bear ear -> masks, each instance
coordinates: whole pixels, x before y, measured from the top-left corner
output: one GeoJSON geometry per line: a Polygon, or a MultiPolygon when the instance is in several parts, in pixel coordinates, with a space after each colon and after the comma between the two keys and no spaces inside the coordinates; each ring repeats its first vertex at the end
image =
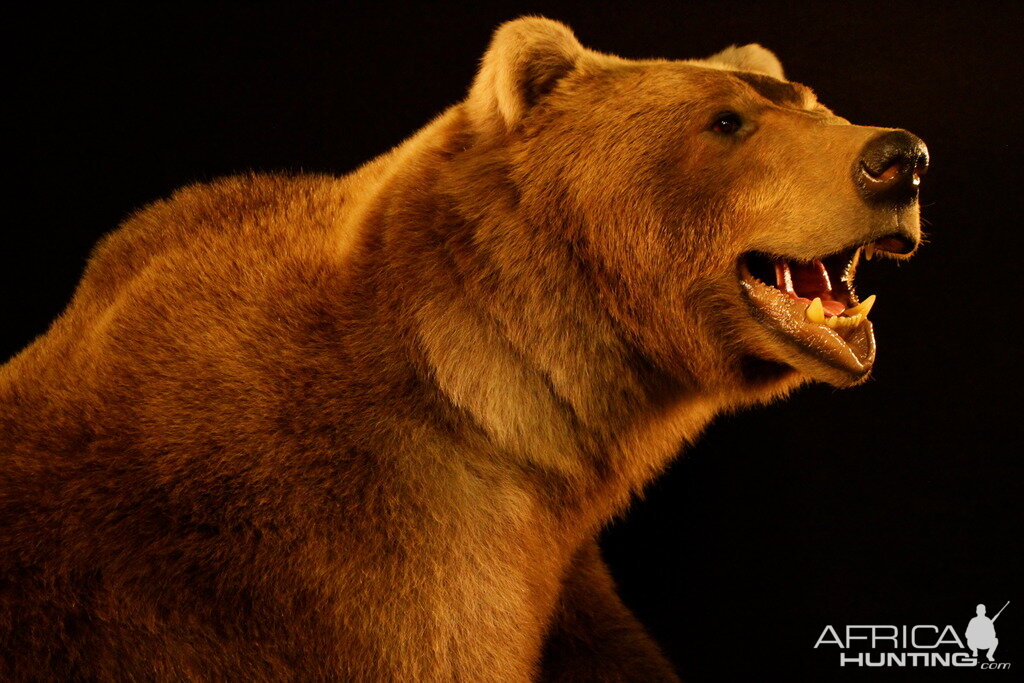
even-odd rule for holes
{"type": "Polygon", "coordinates": [[[780,80],[786,80],[782,65],[774,53],[758,44],[754,43],[741,46],[732,46],[704,60],[737,70],[758,72],[780,80]]]}
{"type": "Polygon", "coordinates": [[[554,88],[558,81],[572,71],[584,50],[570,29],[561,23],[541,17],[524,17],[503,24],[495,32],[470,91],[467,104],[471,118],[489,131],[499,133],[510,131],[524,116],[529,109],[554,88]]]}

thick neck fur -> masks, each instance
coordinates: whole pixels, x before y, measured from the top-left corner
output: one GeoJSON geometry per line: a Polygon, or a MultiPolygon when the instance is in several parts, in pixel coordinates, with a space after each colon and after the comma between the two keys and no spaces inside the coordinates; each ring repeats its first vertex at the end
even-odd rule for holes
{"type": "Polygon", "coordinates": [[[540,224],[524,205],[499,152],[473,148],[462,112],[456,107],[429,126],[445,130],[445,145],[426,147],[418,135],[390,154],[389,172],[382,174],[378,192],[360,210],[362,240],[354,260],[381,279],[374,291],[382,309],[403,312],[392,319],[413,321],[398,333],[421,375],[485,435],[492,446],[521,467],[542,472],[577,500],[569,501],[607,517],[656,474],[687,440],[692,440],[723,403],[659,372],[628,340],[605,309],[600,292],[578,250],[558,225],[540,224]],[[397,293],[387,286],[387,280],[417,283],[397,293]]]}

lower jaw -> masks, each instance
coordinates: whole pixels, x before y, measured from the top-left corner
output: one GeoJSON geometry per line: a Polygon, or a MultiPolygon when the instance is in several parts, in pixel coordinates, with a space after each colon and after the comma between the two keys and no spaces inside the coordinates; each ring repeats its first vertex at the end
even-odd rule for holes
{"type": "Polygon", "coordinates": [[[847,387],[861,383],[867,379],[873,366],[874,356],[874,341],[870,323],[865,323],[860,333],[871,340],[871,357],[865,360],[847,357],[839,358],[822,354],[815,349],[806,346],[794,339],[777,336],[779,344],[778,354],[786,364],[812,379],[824,382],[837,387],[847,387]]]}
{"type": "Polygon", "coordinates": [[[875,345],[872,326],[869,320],[864,320],[854,328],[843,331],[843,336],[822,326],[813,325],[795,318],[766,298],[773,295],[769,292],[759,293],[755,287],[744,287],[744,294],[752,320],[749,328],[756,357],[785,365],[810,378],[839,387],[851,386],[863,382],[869,375],[875,358],[875,345]]]}

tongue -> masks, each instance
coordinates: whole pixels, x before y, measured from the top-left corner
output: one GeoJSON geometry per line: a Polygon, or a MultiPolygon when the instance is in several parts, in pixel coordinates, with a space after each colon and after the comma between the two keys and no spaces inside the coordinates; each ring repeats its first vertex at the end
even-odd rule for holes
{"type": "Polygon", "coordinates": [[[840,316],[846,308],[846,306],[840,302],[833,299],[829,299],[827,300],[823,298],[822,303],[824,311],[827,316],[840,316]]]}
{"type": "Polygon", "coordinates": [[[824,265],[819,259],[806,263],[795,262],[791,263],[784,259],[780,259],[775,262],[777,287],[793,299],[810,302],[815,298],[820,298],[826,315],[833,316],[839,316],[845,309],[845,305],[834,298],[828,272],[824,265]]]}

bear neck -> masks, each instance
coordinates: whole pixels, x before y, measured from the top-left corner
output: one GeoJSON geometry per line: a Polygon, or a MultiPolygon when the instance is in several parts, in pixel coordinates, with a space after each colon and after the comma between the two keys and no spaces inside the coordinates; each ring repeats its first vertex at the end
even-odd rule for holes
{"type": "MultiPolygon", "coordinates": [[[[605,309],[574,247],[555,226],[539,224],[523,213],[500,148],[483,148],[474,154],[464,114],[456,106],[398,148],[356,172],[363,182],[372,176],[376,187],[354,211],[359,239],[350,266],[363,275],[363,297],[375,299],[373,306],[364,306],[379,344],[389,345],[394,357],[414,358],[414,374],[451,408],[447,418],[466,423],[452,433],[479,432],[494,458],[505,458],[517,467],[542,472],[547,481],[561,481],[558,491],[606,517],[659,472],[687,441],[692,441],[723,404],[721,397],[704,393],[659,371],[628,340],[605,309]]],[[[552,501],[562,507],[573,501],[552,501]]]]}

